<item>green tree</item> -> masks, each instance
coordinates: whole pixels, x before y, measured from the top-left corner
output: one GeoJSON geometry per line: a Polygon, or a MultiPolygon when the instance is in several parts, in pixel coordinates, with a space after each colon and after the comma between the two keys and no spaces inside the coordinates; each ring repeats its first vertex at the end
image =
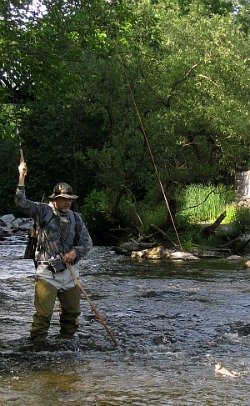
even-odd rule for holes
{"type": "Polygon", "coordinates": [[[178,189],[190,183],[227,182],[233,177],[235,170],[246,169],[249,149],[249,35],[238,19],[248,8],[242,3],[237,15],[234,3],[220,1],[216,2],[155,1],[143,0],[135,2],[119,1],[42,1],[46,6],[46,14],[22,18],[22,22],[13,15],[10,20],[1,20],[1,39],[0,46],[3,52],[0,98],[6,103],[13,101],[18,105],[18,115],[20,131],[31,169],[29,177],[30,193],[35,196],[41,195],[40,184],[48,194],[49,185],[62,178],[68,181],[73,180],[78,193],[83,196],[95,189],[106,190],[112,210],[117,213],[125,197],[131,198],[137,212],[144,202],[153,208],[163,203],[158,181],[159,176],[164,186],[173,211],[177,210],[175,198],[178,189]],[[158,173],[152,163],[152,154],[158,173]]]}

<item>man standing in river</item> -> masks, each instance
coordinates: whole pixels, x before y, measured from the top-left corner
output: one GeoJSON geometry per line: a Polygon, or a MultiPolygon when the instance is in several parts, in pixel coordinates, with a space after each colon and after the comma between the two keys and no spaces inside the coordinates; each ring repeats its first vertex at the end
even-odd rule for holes
{"type": "Polygon", "coordinates": [[[21,162],[19,166],[19,180],[16,191],[15,202],[18,208],[26,215],[34,218],[35,222],[39,225],[38,236],[35,254],[36,275],[34,304],[36,312],[33,316],[32,326],[30,336],[32,342],[39,343],[44,343],[48,332],[56,298],[59,299],[61,308],[60,319],[60,332],[59,337],[66,339],[72,338],[77,330],[78,324],[78,318],[80,314],[80,295],[73,279],[71,271],[73,271],[76,278],[80,277],[78,271],[73,267],[78,261],[89,253],[93,246],[91,238],[87,229],[80,216],[71,210],[71,206],[77,197],[73,192],[71,186],[66,183],[58,183],[54,188],[48,204],[36,202],[27,199],[25,193],[25,177],[27,173],[27,167],[25,162],[21,162]]]}

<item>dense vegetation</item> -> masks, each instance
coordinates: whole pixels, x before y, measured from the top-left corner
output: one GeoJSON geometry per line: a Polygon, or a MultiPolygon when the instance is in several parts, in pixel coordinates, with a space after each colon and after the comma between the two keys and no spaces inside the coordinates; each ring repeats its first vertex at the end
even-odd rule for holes
{"type": "Polygon", "coordinates": [[[0,205],[2,213],[13,211],[13,195],[16,183],[20,141],[24,150],[29,170],[27,180],[27,193],[30,198],[39,200],[50,193],[55,183],[62,180],[71,184],[80,197],[78,209],[84,213],[96,241],[111,229],[118,235],[117,229],[131,230],[136,235],[151,234],[151,223],[165,230],[171,229],[173,221],[178,222],[178,215],[181,208],[181,193],[191,184],[232,186],[235,172],[249,169],[249,76],[250,54],[249,37],[250,7],[248,1],[204,0],[112,0],[41,0],[35,9],[31,0],[2,0],[0,7],[0,47],[1,51],[0,82],[0,112],[1,146],[0,205]]]}

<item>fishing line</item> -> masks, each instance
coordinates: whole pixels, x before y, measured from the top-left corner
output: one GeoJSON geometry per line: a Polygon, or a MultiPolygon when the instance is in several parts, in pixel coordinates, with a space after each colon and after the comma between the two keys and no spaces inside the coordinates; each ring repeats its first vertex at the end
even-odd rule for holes
{"type": "Polygon", "coordinates": [[[121,56],[119,56],[127,86],[129,90],[134,108],[136,114],[139,121],[142,132],[147,148],[149,152],[150,158],[152,162],[155,172],[157,176],[160,187],[166,206],[173,226],[179,246],[182,252],[184,250],[183,249],[179,236],[175,223],[169,204],[161,179],[160,173],[157,166],[155,159],[145,128],[135,97],[133,90],[131,86],[130,81],[123,62],[121,56]]]}

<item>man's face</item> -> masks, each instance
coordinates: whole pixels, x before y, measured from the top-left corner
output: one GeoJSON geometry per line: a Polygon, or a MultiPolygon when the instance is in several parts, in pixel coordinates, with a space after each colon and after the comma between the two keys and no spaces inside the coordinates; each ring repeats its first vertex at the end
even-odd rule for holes
{"type": "Polygon", "coordinates": [[[62,197],[57,197],[59,198],[54,199],[54,206],[59,212],[66,213],[70,210],[73,200],[71,199],[66,198],[62,197]]]}

